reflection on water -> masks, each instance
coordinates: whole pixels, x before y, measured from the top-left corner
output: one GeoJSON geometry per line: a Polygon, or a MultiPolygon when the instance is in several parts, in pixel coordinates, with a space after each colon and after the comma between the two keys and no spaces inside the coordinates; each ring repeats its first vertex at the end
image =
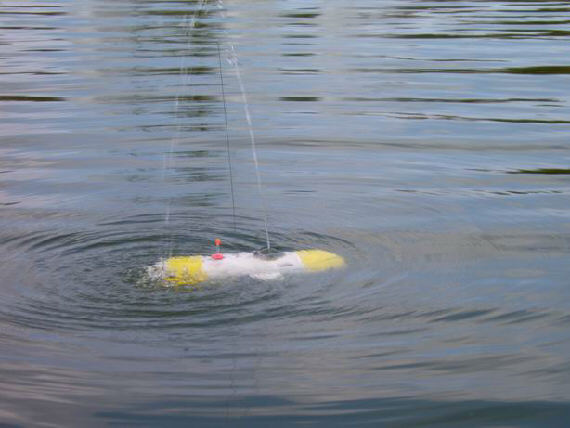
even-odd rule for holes
{"type": "Polygon", "coordinates": [[[565,426],[570,415],[568,306],[570,81],[570,9],[564,1],[370,1],[228,1],[224,14],[215,1],[15,1],[0,4],[0,253],[4,262],[0,268],[0,423],[30,425],[42,421],[54,425],[104,424],[265,426],[269,424],[314,423],[329,426],[366,425],[414,426],[465,425],[565,426]],[[232,217],[218,61],[217,42],[228,59],[230,44],[236,47],[254,123],[269,214],[271,241],[277,250],[321,248],[344,255],[349,265],[344,271],[274,281],[242,280],[205,287],[166,289],[144,281],[144,271],[171,250],[176,254],[211,253],[213,238],[221,237],[226,251],[251,251],[264,246],[263,221],[238,83],[231,63],[224,63],[232,165],[238,215],[232,217]]]}

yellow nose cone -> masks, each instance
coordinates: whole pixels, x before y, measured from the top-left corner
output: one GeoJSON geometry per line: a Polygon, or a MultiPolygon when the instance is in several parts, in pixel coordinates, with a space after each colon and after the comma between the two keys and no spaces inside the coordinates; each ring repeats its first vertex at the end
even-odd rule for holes
{"type": "Polygon", "coordinates": [[[327,251],[312,249],[314,250],[304,250],[295,252],[300,258],[305,268],[310,271],[324,271],[330,269],[343,267],[345,263],[344,259],[338,255],[327,251]]]}
{"type": "Polygon", "coordinates": [[[164,279],[178,284],[179,285],[192,285],[206,280],[208,276],[202,267],[202,256],[183,256],[181,257],[174,257],[167,259],[164,263],[164,279]]]}

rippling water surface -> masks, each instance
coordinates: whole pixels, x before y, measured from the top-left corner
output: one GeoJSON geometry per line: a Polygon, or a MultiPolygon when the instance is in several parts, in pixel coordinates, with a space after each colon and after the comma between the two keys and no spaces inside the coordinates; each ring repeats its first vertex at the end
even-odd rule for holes
{"type": "Polygon", "coordinates": [[[0,423],[30,426],[164,425],[169,426],[279,426],[315,424],[331,426],[566,426],[570,417],[570,6],[561,1],[315,0],[213,2],[138,0],[2,1],[0,15],[0,423]],[[270,281],[243,279],[193,288],[165,288],[145,280],[145,268],[168,254],[211,253],[213,238],[222,238],[225,251],[252,251],[264,245],[262,204],[257,192],[244,107],[231,53],[232,45],[238,57],[256,135],[272,244],[279,249],[321,248],[344,255],[349,265],[342,271],[270,281]],[[217,45],[222,52],[236,207],[233,225],[217,45]]]}

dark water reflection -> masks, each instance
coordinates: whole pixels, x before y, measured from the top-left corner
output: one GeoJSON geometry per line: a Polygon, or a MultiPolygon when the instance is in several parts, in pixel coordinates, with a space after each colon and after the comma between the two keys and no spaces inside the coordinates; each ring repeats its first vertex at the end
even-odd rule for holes
{"type": "Polygon", "coordinates": [[[534,1],[228,1],[224,12],[212,1],[55,0],[2,3],[0,7],[0,350],[0,423],[23,425],[180,425],[285,426],[308,423],[329,426],[566,426],[570,416],[569,267],[570,8],[566,2],[534,1]],[[349,267],[341,272],[268,282],[246,279],[191,289],[164,289],[145,280],[144,269],[167,254],[208,253],[216,236],[223,239],[227,251],[251,251],[263,245],[263,221],[238,83],[231,64],[224,64],[237,210],[234,228],[229,191],[217,42],[227,58],[231,44],[237,49],[257,136],[273,245],[279,249],[320,247],[345,255],[349,267]]]}

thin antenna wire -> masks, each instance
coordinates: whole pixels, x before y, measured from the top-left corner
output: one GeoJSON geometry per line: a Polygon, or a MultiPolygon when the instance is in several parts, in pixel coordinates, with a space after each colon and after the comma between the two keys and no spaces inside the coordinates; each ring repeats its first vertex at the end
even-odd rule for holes
{"type": "MultiPolygon", "coordinates": [[[[266,250],[269,252],[271,248],[268,227],[268,217],[267,206],[264,195],[262,182],[257,154],[256,144],[252,121],[245,89],[242,79],[239,64],[238,57],[234,45],[229,41],[230,54],[228,61],[234,67],[241,94],[246,120],[248,124],[249,132],[251,143],[252,154],[254,165],[258,191],[264,215],[264,221],[266,244],[266,250]]],[[[217,5],[222,17],[226,18],[225,8],[223,0],[217,0],[217,5]]]]}
{"type": "Polygon", "coordinates": [[[219,73],[221,85],[221,90],[223,101],[224,114],[225,126],[225,134],[227,154],[227,158],[229,174],[229,180],[231,193],[232,205],[232,215],[233,221],[234,231],[237,231],[236,220],[236,215],[235,200],[233,180],[232,167],[231,162],[230,147],[228,125],[227,105],[226,100],[224,85],[222,66],[221,51],[220,44],[216,41],[218,51],[219,67],[219,73]]]}
{"type": "MultiPolygon", "coordinates": [[[[170,147],[167,155],[163,153],[162,180],[164,182],[166,178],[166,170],[170,170],[175,167],[174,150],[179,141],[182,127],[181,120],[179,116],[180,98],[180,93],[178,90],[175,95],[174,110],[174,115],[176,119],[176,130],[170,141],[170,147]]],[[[205,5],[206,0],[200,0],[197,9],[188,22],[188,15],[185,15],[183,20],[184,24],[184,34],[186,39],[185,50],[188,51],[191,45],[190,32],[196,25],[197,20],[205,5]]],[[[180,59],[179,72],[182,87],[186,88],[188,85],[191,68],[185,64],[186,57],[183,54],[180,59]]],[[[166,234],[170,223],[171,213],[171,207],[172,199],[168,198],[167,206],[165,212],[164,218],[165,234],[166,234]]],[[[165,260],[165,252],[169,258],[172,254],[173,241],[172,232],[166,236],[167,240],[167,249],[163,251],[161,259],[165,260]]]]}
{"type": "Polygon", "coordinates": [[[234,67],[241,94],[246,120],[248,124],[251,146],[256,178],[258,192],[260,199],[264,215],[264,220],[266,243],[267,252],[271,250],[268,227],[268,216],[267,207],[263,191],[263,186],[259,166],[256,143],[250,111],[245,88],[242,79],[237,55],[234,46],[230,42],[231,57],[230,62],[234,67]]]}

